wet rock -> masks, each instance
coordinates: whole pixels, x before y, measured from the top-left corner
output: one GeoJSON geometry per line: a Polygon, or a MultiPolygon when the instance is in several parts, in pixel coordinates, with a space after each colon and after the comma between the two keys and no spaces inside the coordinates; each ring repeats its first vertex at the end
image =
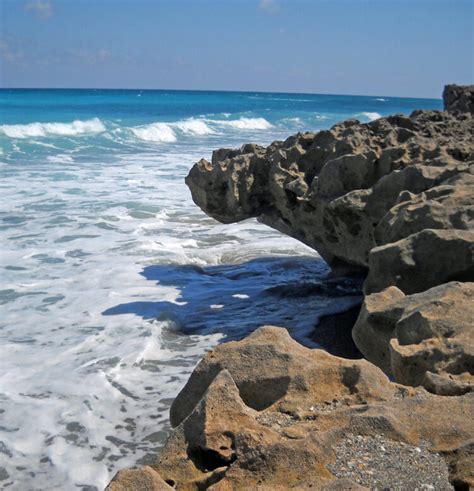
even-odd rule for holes
{"type": "Polygon", "coordinates": [[[321,317],[312,334],[312,340],[328,352],[333,355],[345,358],[354,359],[361,359],[362,355],[355,345],[352,336],[352,329],[358,317],[361,307],[361,303],[343,312],[335,314],[331,314],[321,317]]]}

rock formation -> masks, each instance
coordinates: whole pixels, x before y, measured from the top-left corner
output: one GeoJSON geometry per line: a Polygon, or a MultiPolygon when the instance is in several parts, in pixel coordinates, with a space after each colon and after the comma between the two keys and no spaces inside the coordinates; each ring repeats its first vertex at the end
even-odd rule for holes
{"type": "Polygon", "coordinates": [[[176,489],[181,490],[388,489],[469,489],[474,487],[474,253],[474,166],[473,125],[474,87],[447,86],[444,91],[445,111],[414,111],[410,116],[396,115],[363,124],[351,119],[319,133],[301,133],[265,147],[249,144],[237,149],[215,150],[211,162],[202,159],[192,168],[186,180],[194,200],[206,213],[225,224],[252,217],[315,248],[331,266],[342,265],[366,274],[364,285],[365,298],[351,335],[366,359],[346,359],[303,347],[289,337],[285,329],[265,326],[241,341],[220,345],[204,357],[172,405],[170,417],[174,428],[159,458],[149,467],[119,472],[107,488],[111,491],[176,489]]]}
{"type": "MultiPolygon", "coordinates": [[[[212,161],[200,160],[191,170],[186,180],[195,202],[209,215],[224,223],[255,217],[262,222],[298,239],[315,249],[332,265],[343,264],[368,271],[363,290],[367,296],[394,286],[386,295],[412,295],[430,290],[432,296],[439,292],[432,287],[455,281],[474,281],[474,145],[473,104],[474,88],[450,85],[444,89],[445,111],[416,110],[410,116],[396,115],[363,124],[353,120],[345,121],[324,132],[296,134],[283,142],[277,141],[266,148],[255,145],[245,145],[236,150],[223,149],[213,152],[212,161]]],[[[406,342],[395,347],[398,328],[383,329],[371,325],[367,314],[371,300],[369,296],[353,331],[355,341],[362,354],[400,382],[424,386],[435,393],[462,392],[473,389],[472,328],[463,328],[464,335],[457,338],[463,347],[445,349],[442,356],[434,347],[430,358],[440,356],[444,361],[426,365],[426,375],[408,376],[402,365],[408,362],[406,342]],[[453,379],[455,374],[461,385],[455,390],[453,379]],[[453,360],[461,353],[462,364],[453,360]]],[[[436,324],[441,320],[424,319],[428,327],[416,327],[412,320],[410,329],[419,331],[412,339],[423,340],[422,330],[429,339],[441,339],[446,345],[454,340],[450,337],[440,338],[436,324]]],[[[473,301],[472,288],[461,293],[455,304],[469,325],[468,311],[473,301]]],[[[419,346],[419,353],[426,353],[424,346],[419,346]]]]}
{"type": "Polygon", "coordinates": [[[414,489],[451,489],[450,481],[461,488],[474,484],[469,446],[474,436],[474,426],[465,423],[474,419],[474,393],[453,397],[434,396],[423,389],[409,388],[390,382],[381,370],[365,360],[347,360],[301,346],[283,328],[263,327],[241,341],[222,344],[205,356],[171,407],[172,422],[175,428],[157,461],[148,468],[134,471],[135,483],[129,481],[133,475],[119,473],[109,487],[110,491],[126,489],[163,490],[167,485],[179,490],[204,489],[220,490],[347,489],[387,488],[414,489]],[[146,482],[148,487],[138,487],[138,482],[146,482]]]}

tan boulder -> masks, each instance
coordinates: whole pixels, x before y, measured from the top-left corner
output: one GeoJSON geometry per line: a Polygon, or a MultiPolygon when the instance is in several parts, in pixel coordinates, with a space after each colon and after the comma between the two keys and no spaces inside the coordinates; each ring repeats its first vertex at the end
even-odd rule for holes
{"type": "Polygon", "coordinates": [[[341,403],[356,399],[361,402],[391,398],[397,389],[392,386],[381,371],[365,360],[349,360],[335,357],[322,350],[312,350],[304,347],[291,338],[286,330],[274,327],[267,327],[259,329],[240,341],[227,343],[217,346],[213,351],[203,358],[195,369],[184,388],[178,395],[171,406],[170,417],[173,426],[179,425],[190,413],[202,397],[212,380],[223,370],[228,370],[237,386],[241,397],[246,405],[256,410],[280,407],[291,408],[292,402],[297,397],[300,408],[304,400],[308,407],[317,404],[328,404],[335,398],[341,403]]]}
{"type": "Polygon", "coordinates": [[[451,229],[474,230],[474,176],[464,173],[462,179],[451,180],[410,198],[391,208],[375,228],[375,237],[379,245],[395,242],[408,236],[426,229],[451,229]]]}
{"type": "Polygon", "coordinates": [[[175,418],[181,419],[152,468],[168,483],[178,490],[308,490],[372,489],[377,488],[412,489],[430,486],[435,489],[450,489],[450,478],[463,485],[469,482],[469,443],[474,437],[474,427],[465,423],[474,417],[474,394],[447,398],[429,394],[422,389],[411,389],[392,383],[379,369],[365,361],[354,361],[337,358],[322,351],[305,348],[292,340],[284,329],[264,326],[242,341],[223,344],[206,355],[181,393],[176,404],[183,404],[183,411],[175,411],[175,418]],[[260,392],[266,402],[257,410],[249,405],[258,406],[260,392]],[[272,383],[284,387],[278,390],[270,389],[272,383]]]}
{"type": "Polygon", "coordinates": [[[139,468],[122,470],[117,473],[107,487],[105,491],[168,491],[173,489],[172,485],[167,484],[155,470],[148,466],[139,468]]]}
{"type": "Polygon", "coordinates": [[[426,229],[393,243],[373,248],[369,255],[369,273],[364,284],[364,293],[369,294],[381,291],[390,286],[395,286],[407,294],[421,292],[437,285],[451,281],[474,281],[474,231],[458,230],[454,229],[442,230],[426,229]]]}
{"type": "Polygon", "coordinates": [[[423,386],[431,392],[446,395],[462,394],[474,390],[474,283],[451,282],[420,293],[406,296],[397,287],[389,287],[381,292],[368,295],[365,299],[358,319],[353,329],[353,338],[360,351],[371,361],[400,383],[413,386],[423,386]]]}

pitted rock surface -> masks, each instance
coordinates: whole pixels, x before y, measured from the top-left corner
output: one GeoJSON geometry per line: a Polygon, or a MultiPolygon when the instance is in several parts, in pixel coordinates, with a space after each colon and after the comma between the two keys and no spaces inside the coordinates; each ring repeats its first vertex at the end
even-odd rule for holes
{"type": "MultiPolygon", "coordinates": [[[[363,293],[370,295],[395,286],[402,294],[410,295],[428,291],[435,295],[434,287],[451,282],[474,282],[474,153],[473,86],[449,85],[444,90],[445,111],[416,110],[410,116],[394,115],[364,125],[355,120],[345,121],[318,133],[300,133],[265,147],[248,144],[234,150],[222,149],[214,152],[211,162],[200,160],[191,170],[186,180],[195,202],[208,214],[221,222],[228,223],[252,217],[303,242],[316,250],[333,266],[347,265],[367,272],[363,293]]],[[[408,348],[395,345],[394,336],[379,326],[375,339],[371,337],[375,328],[366,324],[363,312],[352,334],[361,353],[403,383],[423,385],[433,392],[446,394],[469,390],[474,372],[472,361],[465,365],[466,376],[457,373],[457,359],[459,352],[464,360],[472,356],[473,330],[469,304],[473,299],[461,294],[455,306],[468,325],[453,349],[442,349],[441,362],[432,361],[438,356],[437,347],[446,344],[434,330],[432,341],[436,346],[430,352],[429,370],[423,363],[418,376],[408,376],[417,353],[427,355],[426,346],[408,348]]]]}
{"type": "Polygon", "coordinates": [[[451,489],[450,480],[466,487],[471,482],[467,463],[473,456],[468,443],[474,438],[474,426],[465,423],[474,419],[474,394],[446,397],[430,394],[423,389],[408,388],[391,382],[380,369],[364,360],[348,360],[335,357],[323,351],[306,348],[292,340],[285,329],[265,326],[241,341],[222,344],[205,356],[174,404],[174,429],[161,454],[151,466],[163,482],[172,484],[176,490],[245,490],[370,489],[401,486],[400,489],[451,489]],[[287,380],[278,393],[270,389],[277,378],[287,380]],[[268,400],[261,408],[261,395],[268,400]],[[398,452],[399,458],[395,464],[392,459],[398,452]]]}

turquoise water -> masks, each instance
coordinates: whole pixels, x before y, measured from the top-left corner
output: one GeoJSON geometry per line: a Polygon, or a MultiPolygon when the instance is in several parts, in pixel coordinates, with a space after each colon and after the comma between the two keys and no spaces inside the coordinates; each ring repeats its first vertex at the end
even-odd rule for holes
{"type": "Polygon", "coordinates": [[[235,146],[249,141],[266,144],[298,131],[322,129],[350,116],[365,122],[395,112],[409,113],[416,108],[441,108],[441,100],[290,94],[104,90],[0,90],[0,168],[1,180],[0,227],[0,308],[0,486],[9,489],[102,489],[117,469],[146,461],[146,455],[157,451],[167,435],[169,404],[205,350],[226,339],[237,339],[264,323],[287,326],[294,337],[310,344],[307,336],[320,315],[346,308],[358,301],[358,285],[328,278],[328,268],[312,250],[251,220],[224,226],[206,217],[192,202],[183,180],[192,164],[202,157],[209,158],[213,148],[235,146]],[[310,286],[302,296],[286,294],[305,284],[310,286]]]}

